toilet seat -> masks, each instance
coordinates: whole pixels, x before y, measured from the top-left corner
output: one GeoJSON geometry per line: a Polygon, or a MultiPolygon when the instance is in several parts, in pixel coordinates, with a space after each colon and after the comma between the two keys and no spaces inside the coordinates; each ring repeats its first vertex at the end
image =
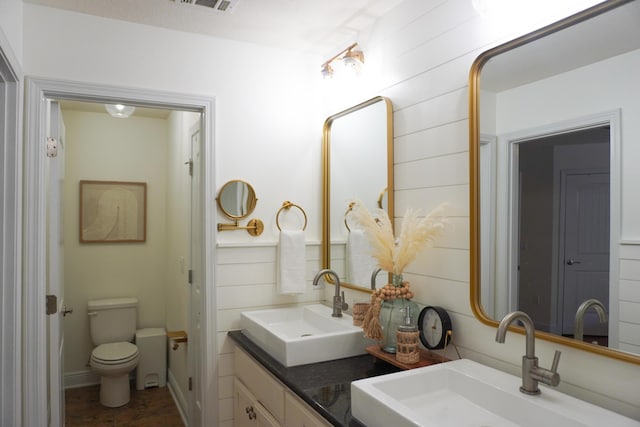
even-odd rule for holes
{"type": "Polygon", "coordinates": [[[138,357],[138,349],[134,344],[127,342],[118,342],[112,343],[101,344],[92,351],[91,358],[94,361],[103,365],[117,365],[126,363],[135,359],[138,357]]]}

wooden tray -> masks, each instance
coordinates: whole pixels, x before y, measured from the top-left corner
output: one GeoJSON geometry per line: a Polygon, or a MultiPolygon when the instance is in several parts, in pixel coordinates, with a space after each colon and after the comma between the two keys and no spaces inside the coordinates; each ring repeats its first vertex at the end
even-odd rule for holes
{"type": "Polygon", "coordinates": [[[420,348],[419,350],[420,354],[420,358],[418,362],[411,364],[404,363],[397,360],[395,354],[384,352],[379,345],[371,345],[365,348],[368,353],[379,359],[389,363],[404,370],[412,369],[431,365],[449,361],[449,359],[437,355],[428,351],[428,350],[420,348]]]}

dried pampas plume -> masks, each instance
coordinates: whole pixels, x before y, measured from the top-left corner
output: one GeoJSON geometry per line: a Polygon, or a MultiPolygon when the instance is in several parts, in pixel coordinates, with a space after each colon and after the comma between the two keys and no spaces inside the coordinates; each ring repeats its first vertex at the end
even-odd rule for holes
{"type": "Polygon", "coordinates": [[[355,223],[359,224],[367,236],[371,244],[372,250],[371,254],[378,262],[379,267],[398,276],[417,256],[420,251],[429,243],[434,241],[443,231],[447,221],[443,216],[446,204],[441,204],[424,217],[419,218],[419,212],[408,209],[404,217],[398,240],[394,237],[392,224],[387,212],[381,209],[376,210],[375,218],[360,201],[353,202],[352,217],[355,223]]]}

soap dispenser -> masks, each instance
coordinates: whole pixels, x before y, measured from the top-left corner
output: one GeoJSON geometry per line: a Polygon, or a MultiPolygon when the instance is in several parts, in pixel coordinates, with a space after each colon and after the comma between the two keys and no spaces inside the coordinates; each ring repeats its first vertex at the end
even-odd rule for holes
{"type": "Polygon", "coordinates": [[[396,332],[397,344],[396,359],[400,362],[410,364],[416,363],[420,360],[419,347],[419,332],[416,325],[412,324],[411,315],[411,310],[408,305],[405,309],[405,314],[404,323],[398,326],[397,333],[396,332]]]}

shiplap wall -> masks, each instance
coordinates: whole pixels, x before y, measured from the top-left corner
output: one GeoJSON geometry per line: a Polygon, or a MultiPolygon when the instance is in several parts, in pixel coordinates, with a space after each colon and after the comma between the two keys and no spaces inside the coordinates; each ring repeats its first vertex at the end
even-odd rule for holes
{"type": "MultiPolygon", "coordinates": [[[[543,25],[539,22],[528,28],[522,25],[514,32],[482,18],[473,9],[470,0],[408,0],[379,20],[366,39],[358,42],[381,64],[380,79],[374,94],[390,97],[394,105],[395,135],[395,169],[396,221],[408,207],[428,211],[441,202],[448,202],[451,227],[435,246],[424,251],[406,272],[405,277],[411,281],[418,303],[444,306],[450,313],[454,324],[454,341],[462,356],[519,375],[521,357],[525,349],[524,336],[510,333],[505,344],[495,343],[495,329],[484,326],[472,314],[469,302],[468,109],[468,72],[473,61],[482,51],[543,25]]],[[[216,272],[219,304],[218,325],[220,346],[219,381],[221,396],[219,419],[222,425],[232,425],[232,346],[225,339],[226,330],[237,328],[239,313],[245,307],[291,302],[275,295],[274,272],[275,249],[270,247],[244,247],[240,248],[219,248],[216,272]]],[[[536,349],[542,366],[549,366],[555,349],[563,350],[560,368],[562,380],[559,390],[640,420],[640,370],[637,366],[553,344],[539,341],[536,349]]],[[[636,260],[623,269],[635,278],[640,278],[636,260]]],[[[446,355],[456,359],[456,352],[450,348],[446,355]]],[[[311,260],[306,268],[318,268],[317,264],[311,260]]],[[[308,295],[311,301],[317,296],[311,290],[308,295]]],[[[359,298],[349,293],[347,299],[359,298]]]]}
{"type": "Polygon", "coordinates": [[[619,304],[619,327],[618,334],[620,349],[634,353],[640,354],[640,246],[640,242],[626,242],[620,245],[620,259],[619,304]]]}

